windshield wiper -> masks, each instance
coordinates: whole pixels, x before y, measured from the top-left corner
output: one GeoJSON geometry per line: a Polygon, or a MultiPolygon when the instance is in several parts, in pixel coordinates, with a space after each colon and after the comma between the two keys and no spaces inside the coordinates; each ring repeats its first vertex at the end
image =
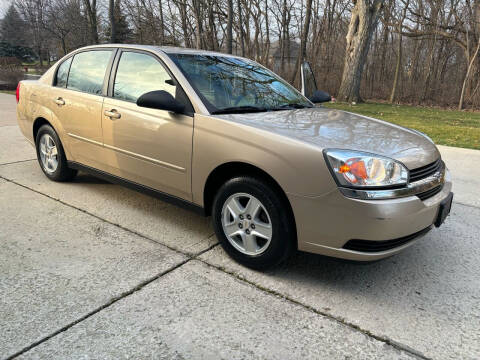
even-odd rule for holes
{"type": "Polygon", "coordinates": [[[297,103],[287,103],[279,105],[277,108],[273,109],[275,110],[280,110],[297,109],[310,108],[313,106],[297,103]]]}
{"type": "Polygon", "coordinates": [[[235,107],[229,107],[216,110],[211,112],[213,114],[220,114],[239,113],[260,112],[268,111],[267,110],[267,109],[259,107],[253,106],[237,106],[235,107]]]}

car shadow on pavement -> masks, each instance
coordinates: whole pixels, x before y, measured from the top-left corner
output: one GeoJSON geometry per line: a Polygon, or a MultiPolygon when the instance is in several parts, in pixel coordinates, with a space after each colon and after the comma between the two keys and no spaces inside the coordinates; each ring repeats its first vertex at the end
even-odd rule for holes
{"type": "Polygon", "coordinates": [[[72,180],[72,183],[76,183],[95,184],[112,184],[109,182],[104,180],[86,173],[80,172],[79,172],[76,177],[72,180]]]}
{"type": "Polygon", "coordinates": [[[352,262],[309,253],[298,252],[286,262],[278,267],[269,271],[265,275],[273,282],[295,289],[303,289],[309,293],[318,291],[318,296],[323,297],[329,294],[334,297],[343,294],[371,300],[375,303],[379,301],[394,302],[395,296],[404,297],[418,297],[421,293],[423,298],[435,299],[442,292],[462,291],[470,286],[468,282],[468,275],[463,271],[465,278],[461,281],[456,280],[455,274],[461,272],[465,265],[451,259],[460,257],[462,251],[451,242],[439,231],[433,230],[404,251],[392,257],[372,262],[352,262]]]}

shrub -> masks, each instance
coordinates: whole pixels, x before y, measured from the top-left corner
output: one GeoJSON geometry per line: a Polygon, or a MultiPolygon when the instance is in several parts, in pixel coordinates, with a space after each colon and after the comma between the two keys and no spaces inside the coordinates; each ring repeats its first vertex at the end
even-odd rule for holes
{"type": "Polygon", "coordinates": [[[1,64],[0,67],[0,83],[2,83],[2,87],[6,89],[15,89],[19,81],[24,78],[24,72],[20,66],[13,64],[5,65],[1,64]]]}

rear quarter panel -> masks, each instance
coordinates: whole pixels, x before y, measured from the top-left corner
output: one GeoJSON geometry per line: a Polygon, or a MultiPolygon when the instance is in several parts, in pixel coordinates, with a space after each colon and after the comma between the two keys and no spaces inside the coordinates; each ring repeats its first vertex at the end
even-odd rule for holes
{"type": "Polygon", "coordinates": [[[196,114],[195,119],[193,143],[192,172],[192,183],[193,201],[203,206],[203,195],[206,182],[210,173],[220,165],[231,162],[243,162],[260,168],[275,179],[285,193],[303,196],[318,196],[336,189],[335,184],[324,161],[321,149],[277,134],[230,121],[210,116],[196,114]]]}
{"type": "Polygon", "coordinates": [[[42,118],[49,122],[53,127],[57,133],[64,147],[67,157],[70,158],[70,154],[66,145],[65,131],[61,122],[54,114],[51,110],[51,107],[56,105],[53,100],[52,87],[49,81],[49,76],[48,76],[37,81],[33,80],[25,80],[21,82],[20,93],[20,100],[17,106],[17,118],[20,129],[23,134],[33,146],[35,142],[33,135],[33,125],[37,119],[42,118]]]}

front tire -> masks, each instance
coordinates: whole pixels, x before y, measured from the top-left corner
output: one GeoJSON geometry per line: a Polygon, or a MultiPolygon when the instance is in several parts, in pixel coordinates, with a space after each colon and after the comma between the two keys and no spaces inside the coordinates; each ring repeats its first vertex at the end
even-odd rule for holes
{"type": "Polygon", "coordinates": [[[227,181],[218,191],[214,199],[212,212],[214,228],[218,239],[225,250],[234,260],[248,267],[256,269],[264,269],[275,266],[289,257],[295,249],[296,239],[294,223],[288,205],[279,193],[266,182],[252,177],[237,177],[227,181]]]}
{"type": "Polygon", "coordinates": [[[36,146],[37,158],[40,166],[45,175],[51,180],[59,182],[69,181],[75,177],[77,173],[77,171],[68,167],[67,161],[61,141],[53,128],[49,125],[44,125],[40,127],[36,136],[36,146]]]}

